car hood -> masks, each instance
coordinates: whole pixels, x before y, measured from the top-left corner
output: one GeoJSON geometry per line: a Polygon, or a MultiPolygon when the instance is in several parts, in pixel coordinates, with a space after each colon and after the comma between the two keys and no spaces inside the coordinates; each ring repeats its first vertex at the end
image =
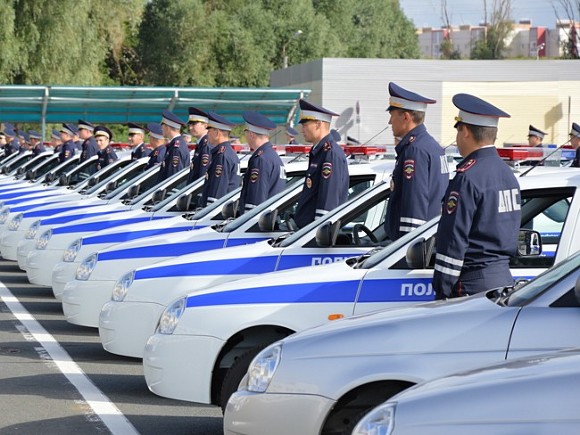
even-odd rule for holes
{"type": "Polygon", "coordinates": [[[310,358],[344,357],[370,355],[374,353],[386,355],[422,353],[471,352],[483,352],[507,349],[510,331],[520,308],[508,307],[500,307],[483,294],[469,297],[394,308],[331,322],[293,335],[284,340],[283,354],[298,357],[306,355],[310,358]]]}

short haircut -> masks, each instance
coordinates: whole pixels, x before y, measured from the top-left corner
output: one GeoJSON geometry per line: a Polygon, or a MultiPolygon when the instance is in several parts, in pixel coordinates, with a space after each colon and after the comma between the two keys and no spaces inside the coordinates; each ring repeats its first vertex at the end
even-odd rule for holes
{"type": "Polygon", "coordinates": [[[471,131],[473,137],[475,142],[479,143],[494,144],[497,138],[497,127],[491,127],[477,126],[470,124],[463,123],[459,123],[459,126],[463,125],[471,131]]]}

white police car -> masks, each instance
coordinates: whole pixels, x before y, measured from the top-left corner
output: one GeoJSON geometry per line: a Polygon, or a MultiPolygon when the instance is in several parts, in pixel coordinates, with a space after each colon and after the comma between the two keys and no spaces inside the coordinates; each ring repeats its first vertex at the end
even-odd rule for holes
{"type": "MultiPolygon", "coordinates": [[[[431,286],[434,257],[433,249],[437,226],[436,218],[371,256],[355,258],[336,264],[276,272],[196,290],[170,304],[161,316],[156,333],[150,337],[144,351],[143,362],[147,384],[152,391],[162,396],[184,400],[225,405],[227,398],[239,383],[246,367],[261,347],[295,332],[330,320],[401,304],[432,300],[434,296],[431,286]]],[[[528,279],[580,249],[580,235],[577,230],[580,217],[580,175],[565,170],[558,179],[548,176],[522,179],[522,221],[525,227],[542,232],[534,217],[544,213],[550,214],[553,208],[566,207],[565,221],[560,223],[560,233],[556,239],[551,238],[546,242],[558,244],[554,256],[518,258],[512,262],[512,272],[517,278],[528,279]]]]}
{"type": "MultiPolygon", "coordinates": [[[[299,434],[344,433],[365,412],[397,393],[418,383],[457,372],[471,370],[493,363],[567,348],[580,346],[580,300],[578,293],[580,274],[580,253],[577,253],[519,289],[495,289],[469,297],[377,312],[326,324],[296,334],[272,345],[255,357],[248,370],[248,375],[228,402],[224,418],[224,434],[299,434]]],[[[499,430],[485,433],[531,433],[510,430],[511,424],[499,430]]],[[[188,374],[180,383],[196,372],[190,359],[188,374]]],[[[538,422],[533,426],[541,432],[542,424],[538,422]]],[[[451,415],[455,408],[445,407],[451,415]]],[[[457,433],[473,433],[466,429],[457,433]]]]}
{"type": "MultiPolygon", "coordinates": [[[[113,299],[103,307],[99,321],[99,329],[103,345],[107,351],[127,356],[141,357],[146,340],[153,333],[161,312],[172,300],[195,289],[279,270],[293,269],[314,264],[330,264],[367,252],[379,243],[388,244],[383,227],[387,201],[390,193],[388,183],[382,182],[372,187],[349,202],[292,235],[275,240],[267,240],[253,244],[251,250],[244,246],[237,246],[181,256],[149,266],[142,266],[123,277],[116,283],[103,281],[90,282],[93,291],[84,293],[82,306],[90,302],[94,310],[109,299],[113,283],[113,299]],[[340,233],[335,244],[329,241],[330,223],[339,221],[340,225],[333,228],[340,233]],[[364,227],[377,236],[376,244],[360,229],[364,227]],[[106,293],[96,288],[109,290],[108,299],[106,293]]],[[[101,271],[107,271],[106,251],[101,262],[101,271]]],[[[238,237],[235,231],[230,237],[238,237]]]]}
{"type": "Polygon", "coordinates": [[[21,248],[31,249],[33,240],[39,230],[42,231],[42,225],[52,225],[58,223],[66,223],[92,216],[101,216],[109,212],[117,212],[131,207],[129,200],[121,201],[123,198],[130,197],[134,186],[145,186],[156,178],[156,173],[149,171],[143,176],[142,170],[144,162],[142,161],[137,164],[132,163],[123,168],[89,190],[83,196],[78,192],[69,197],[68,195],[62,195],[67,200],[60,202],[61,196],[40,206],[38,202],[30,204],[25,203],[8,211],[6,219],[7,223],[0,230],[0,248],[5,259],[17,260],[19,242],[25,239],[28,243],[21,248]],[[117,186],[115,190],[107,193],[113,186],[117,186]]]}
{"type": "MultiPolygon", "coordinates": [[[[117,278],[130,267],[159,261],[168,256],[174,257],[180,254],[199,252],[220,248],[254,243],[282,235],[290,230],[290,217],[295,209],[298,198],[302,189],[302,182],[294,185],[237,219],[225,225],[199,229],[191,233],[172,234],[142,240],[132,243],[115,246],[93,255],[85,260],[87,264],[79,267],[76,280],[67,283],[63,295],[63,310],[69,322],[86,326],[98,326],[99,313],[103,304],[109,300],[117,278]],[[260,226],[261,213],[265,210],[274,210],[284,217],[279,225],[274,225],[273,218],[266,226],[260,226]],[[112,270],[118,271],[116,275],[111,275],[112,270]],[[81,277],[80,272],[88,272],[81,277]]],[[[357,165],[350,169],[351,181],[350,193],[354,195],[374,182],[376,178],[382,178],[388,175],[392,167],[390,163],[375,165],[357,165]]],[[[310,232],[314,233],[320,220],[308,227],[310,232]]],[[[177,275],[177,279],[187,277],[177,275]]]]}
{"type": "Polygon", "coordinates": [[[403,391],[377,407],[364,416],[354,429],[352,435],[382,434],[387,435],[436,435],[541,434],[577,435],[580,425],[580,397],[577,393],[580,389],[580,347],[523,358],[510,359],[506,362],[460,372],[420,384],[403,391]]]}

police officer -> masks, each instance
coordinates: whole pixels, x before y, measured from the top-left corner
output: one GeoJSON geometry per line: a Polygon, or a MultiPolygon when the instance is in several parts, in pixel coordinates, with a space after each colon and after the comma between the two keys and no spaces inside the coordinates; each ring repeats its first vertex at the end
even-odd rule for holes
{"type": "Polygon", "coordinates": [[[573,161],[571,166],[574,167],[580,168],[580,125],[573,122],[570,134],[570,141],[572,146],[576,152],[575,157],[573,161]]]}
{"type": "Polygon", "coordinates": [[[112,162],[118,160],[116,153],[111,145],[111,141],[113,137],[113,133],[106,127],[101,125],[94,128],[94,136],[97,144],[99,148],[98,154],[97,170],[104,168],[112,162]]]}
{"type": "Polygon", "coordinates": [[[253,152],[249,160],[247,169],[243,177],[242,186],[238,209],[240,215],[254,208],[283,189],[285,185],[285,176],[284,165],[269,139],[270,133],[276,129],[276,124],[259,112],[247,111],[242,114],[245,124],[245,135],[251,150],[253,152]]]}
{"type": "Polygon", "coordinates": [[[77,125],[78,131],[78,135],[82,142],[80,148],[81,153],[79,163],[81,163],[98,154],[99,148],[93,135],[94,129],[95,129],[94,125],[89,122],[79,119],[77,125]]]}
{"type": "Polygon", "coordinates": [[[389,122],[395,136],[400,136],[401,140],[395,149],[397,157],[391,180],[391,194],[389,198],[385,230],[391,240],[396,240],[441,213],[441,202],[449,180],[449,173],[444,150],[428,132],[424,124],[425,113],[428,105],[436,101],[404,89],[394,83],[389,83],[390,102],[387,110],[391,116],[389,122]]]}
{"type": "Polygon", "coordinates": [[[286,131],[287,143],[291,145],[297,144],[296,138],[299,134],[297,130],[290,126],[287,126],[286,131]]]}
{"type": "Polygon", "coordinates": [[[211,162],[207,170],[202,194],[201,205],[203,207],[214,202],[229,192],[238,187],[240,183],[239,168],[239,160],[237,155],[233,150],[229,141],[229,135],[234,124],[230,121],[216,113],[207,111],[208,119],[208,141],[212,147],[211,156],[211,162]]]}
{"type": "Polygon", "coordinates": [[[188,129],[192,136],[196,138],[196,145],[193,157],[191,158],[190,170],[188,178],[188,183],[205,176],[211,160],[211,146],[208,141],[207,131],[208,121],[207,113],[200,109],[195,107],[189,107],[188,129]]]}
{"type": "Polygon", "coordinates": [[[294,220],[299,227],[303,227],[317,218],[347,201],[348,197],[349,179],[347,161],[343,151],[333,138],[330,132],[330,125],[333,116],[339,115],[327,109],[315,105],[304,100],[299,101],[301,111],[299,122],[302,126],[302,133],[306,142],[315,144],[309,152],[309,163],[302,191],[299,198],[294,220]]]}
{"type": "Polygon", "coordinates": [[[58,130],[54,129],[53,128],[51,135],[51,145],[55,154],[59,154],[62,147],[62,140],[60,136],[60,132],[58,130]]]}
{"type": "Polygon", "coordinates": [[[20,143],[14,130],[10,125],[4,129],[4,133],[6,137],[6,144],[4,148],[5,152],[5,157],[15,153],[19,152],[20,148],[20,143]]]}
{"type": "Polygon", "coordinates": [[[528,138],[528,143],[530,147],[541,147],[543,146],[542,142],[544,137],[546,133],[536,128],[532,125],[529,125],[528,138]]]}
{"type": "Polygon", "coordinates": [[[145,171],[146,170],[150,169],[161,164],[164,160],[166,149],[166,143],[165,139],[163,135],[163,130],[161,124],[157,123],[148,123],[146,127],[149,134],[149,143],[152,150],[149,155],[149,159],[145,167],[145,171]]]}
{"type": "Polygon", "coordinates": [[[24,131],[19,131],[18,133],[18,137],[20,145],[19,154],[21,154],[31,149],[31,147],[29,143],[29,134],[24,131]]]}
{"type": "Polygon", "coordinates": [[[34,130],[29,130],[28,132],[32,149],[32,151],[35,156],[40,154],[41,153],[46,151],[45,147],[42,141],[42,135],[36,131],[34,130]]]}
{"type": "Polygon", "coordinates": [[[62,143],[59,153],[59,162],[63,162],[73,157],[75,153],[75,145],[73,139],[77,131],[75,126],[71,124],[67,123],[63,123],[60,132],[60,136],[62,143]]]}
{"type": "Polygon", "coordinates": [[[189,149],[185,140],[180,134],[180,130],[184,123],[183,121],[169,110],[164,110],[162,114],[162,119],[161,123],[164,136],[168,143],[166,146],[166,151],[159,174],[158,182],[162,181],[183,169],[189,166],[190,156],[189,149]]]}
{"type": "Polygon", "coordinates": [[[135,123],[127,123],[128,129],[128,139],[129,143],[133,146],[131,153],[131,161],[137,160],[143,157],[147,157],[151,150],[146,147],[144,141],[145,133],[145,129],[141,126],[135,123]]]}
{"type": "Polygon", "coordinates": [[[516,254],[518,235],[521,219],[521,200],[518,182],[509,167],[503,162],[494,146],[499,118],[511,116],[496,107],[474,96],[466,94],[456,94],[452,101],[459,110],[455,126],[457,130],[457,146],[463,159],[457,166],[455,177],[450,181],[445,196],[437,236],[433,285],[437,299],[467,295],[502,286],[513,285],[513,279],[509,269],[509,259],[516,254]]]}

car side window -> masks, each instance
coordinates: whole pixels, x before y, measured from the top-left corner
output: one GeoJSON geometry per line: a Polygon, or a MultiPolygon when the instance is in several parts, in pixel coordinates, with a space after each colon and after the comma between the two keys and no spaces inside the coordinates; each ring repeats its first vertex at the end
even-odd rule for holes
{"type": "Polygon", "coordinates": [[[518,256],[511,259],[510,264],[510,268],[544,268],[551,267],[554,263],[555,256],[561,237],[562,232],[569,210],[574,191],[569,189],[556,190],[544,191],[540,190],[528,192],[522,194],[522,221],[521,228],[534,230],[540,233],[542,244],[542,252],[539,256],[521,257],[518,256]]]}

